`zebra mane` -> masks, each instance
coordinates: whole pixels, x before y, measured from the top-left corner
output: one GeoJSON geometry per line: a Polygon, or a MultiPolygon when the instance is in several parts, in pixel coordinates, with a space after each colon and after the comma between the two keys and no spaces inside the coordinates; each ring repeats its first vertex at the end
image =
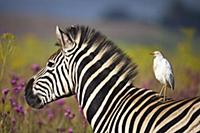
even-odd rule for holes
{"type": "Polygon", "coordinates": [[[122,62],[124,62],[124,66],[126,66],[127,67],[123,70],[124,72],[127,70],[129,71],[128,76],[129,76],[129,80],[132,80],[132,82],[137,74],[137,69],[136,71],[137,66],[136,64],[132,62],[130,58],[120,49],[110,40],[104,35],[98,31],[97,31],[94,29],[87,26],[86,26],[74,25],[76,26],[67,27],[64,32],[66,33],[64,34],[69,34],[75,41],[79,36],[79,42],[78,44],[80,48],[82,44],[102,45],[102,46],[110,49],[110,51],[114,51],[113,55],[114,54],[117,54],[121,61],[122,62]]]}

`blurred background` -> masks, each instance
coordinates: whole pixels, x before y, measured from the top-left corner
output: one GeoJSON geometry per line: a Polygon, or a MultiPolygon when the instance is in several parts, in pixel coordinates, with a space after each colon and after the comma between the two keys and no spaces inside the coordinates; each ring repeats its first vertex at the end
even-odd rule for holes
{"type": "Polygon", "coordinates": [[[0,109],[0,125],[3,132],[34,132],[38,131],[38,126],[44,132],[87,132],[91,132],[90,128],[82,115],[81,110],[76,103],[76,97],[65,99],[65,103],[53,103],[41,111],[33,110],[24,102],[23,93],[25,82],[43,66],[44,66],[49,56],[59,48],[54,45],[56,41],[55,30],[56,25],[64,28],[73,24],[87,25],[100,31],[117,44],[138,66],[138,74],[135,81],[136,86],[159,91],[161,87],[154,77],[152,69],[152,57],[149,53],[156,50],[161,50],[171,63],[174,69],[176,86],[174,92],[168,92],[168,96],[177,99],[188,98],[200,95],[200,7],[200,1],[194,0],[169,0],[165,1],[155,0],[100,0],[102,1],[89,0],[81,1],[59,0],[55,1],[49,0],[0,0],[0,27],[1,45],[0,50],[1,54],[0,63],[0,86],[2,101],[0,109]],[[55,115],[58,113],[57,106],[62,107],[59,115],[55,115]],[[66,121],[63,121],[63,114],[66,118],[66,121]],[[48,129],[50,124],[53,129],[48,129]],[[31,127],[29,123],[35,123],[31,127]],[[24,120],[22,124],[18,122],[24,120]],[[48,123],[49,119],[53,122],[48,123]],[[13,101],[17,103],[14,106],[13,101]],[[33,115],[37,115],[36,119],[33,115]],[[23,127],[27,127],[25,131],[23,127]],[[19,117],[14,114],[19,114],[19,117]]]}

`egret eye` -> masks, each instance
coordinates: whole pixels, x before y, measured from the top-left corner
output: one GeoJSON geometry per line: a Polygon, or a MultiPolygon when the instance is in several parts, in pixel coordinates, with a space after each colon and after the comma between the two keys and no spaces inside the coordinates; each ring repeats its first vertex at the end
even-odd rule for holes
{"type": "Polygon", "coordinates": [[[55,63],[56,62],[50,61],[47,63],[48,68],[49,67],[53,67],[55,63]]]}

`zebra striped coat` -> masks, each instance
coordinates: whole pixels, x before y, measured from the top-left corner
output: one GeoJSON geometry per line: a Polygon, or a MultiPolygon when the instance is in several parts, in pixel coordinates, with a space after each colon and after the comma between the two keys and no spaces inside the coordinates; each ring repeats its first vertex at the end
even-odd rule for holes
{"type": "Polygon", "coordinates": [[[175,132],[179,133],[186,132],[200,132],[200,98],[185,99],[180,101],[168,100],[164,103],[162,98],[154,91],[142,88],[138,88],[133,85],[133,80],[136,74],[136,67],[126,55],[109,40],[105,36],[91,28],[83,26],[72,26],[63,31],[57,27],[56,32],[60,49],[49,58],[46,66],[29,80],[25,90],[25,95],[27,103],[34,108],[41,108],[47,104],[60,98],[69,96],[76,95],[79,103],[83,110],[85,116],[92,127],[95,133],[140,133],[157,132],[161,133],[166,132],[170,133],[175,132]]]}

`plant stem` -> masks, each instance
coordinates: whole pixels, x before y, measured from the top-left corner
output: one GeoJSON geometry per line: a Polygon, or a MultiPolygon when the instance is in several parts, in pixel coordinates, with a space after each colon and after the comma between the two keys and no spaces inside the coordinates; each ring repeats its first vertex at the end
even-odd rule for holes
{"type": "Polygon", "coordinates": [[[2,61],[1,71],[0,76],[0,83],[2,81],[5,69],[6,62],[7,56],[5,56],[2,61]]]}

